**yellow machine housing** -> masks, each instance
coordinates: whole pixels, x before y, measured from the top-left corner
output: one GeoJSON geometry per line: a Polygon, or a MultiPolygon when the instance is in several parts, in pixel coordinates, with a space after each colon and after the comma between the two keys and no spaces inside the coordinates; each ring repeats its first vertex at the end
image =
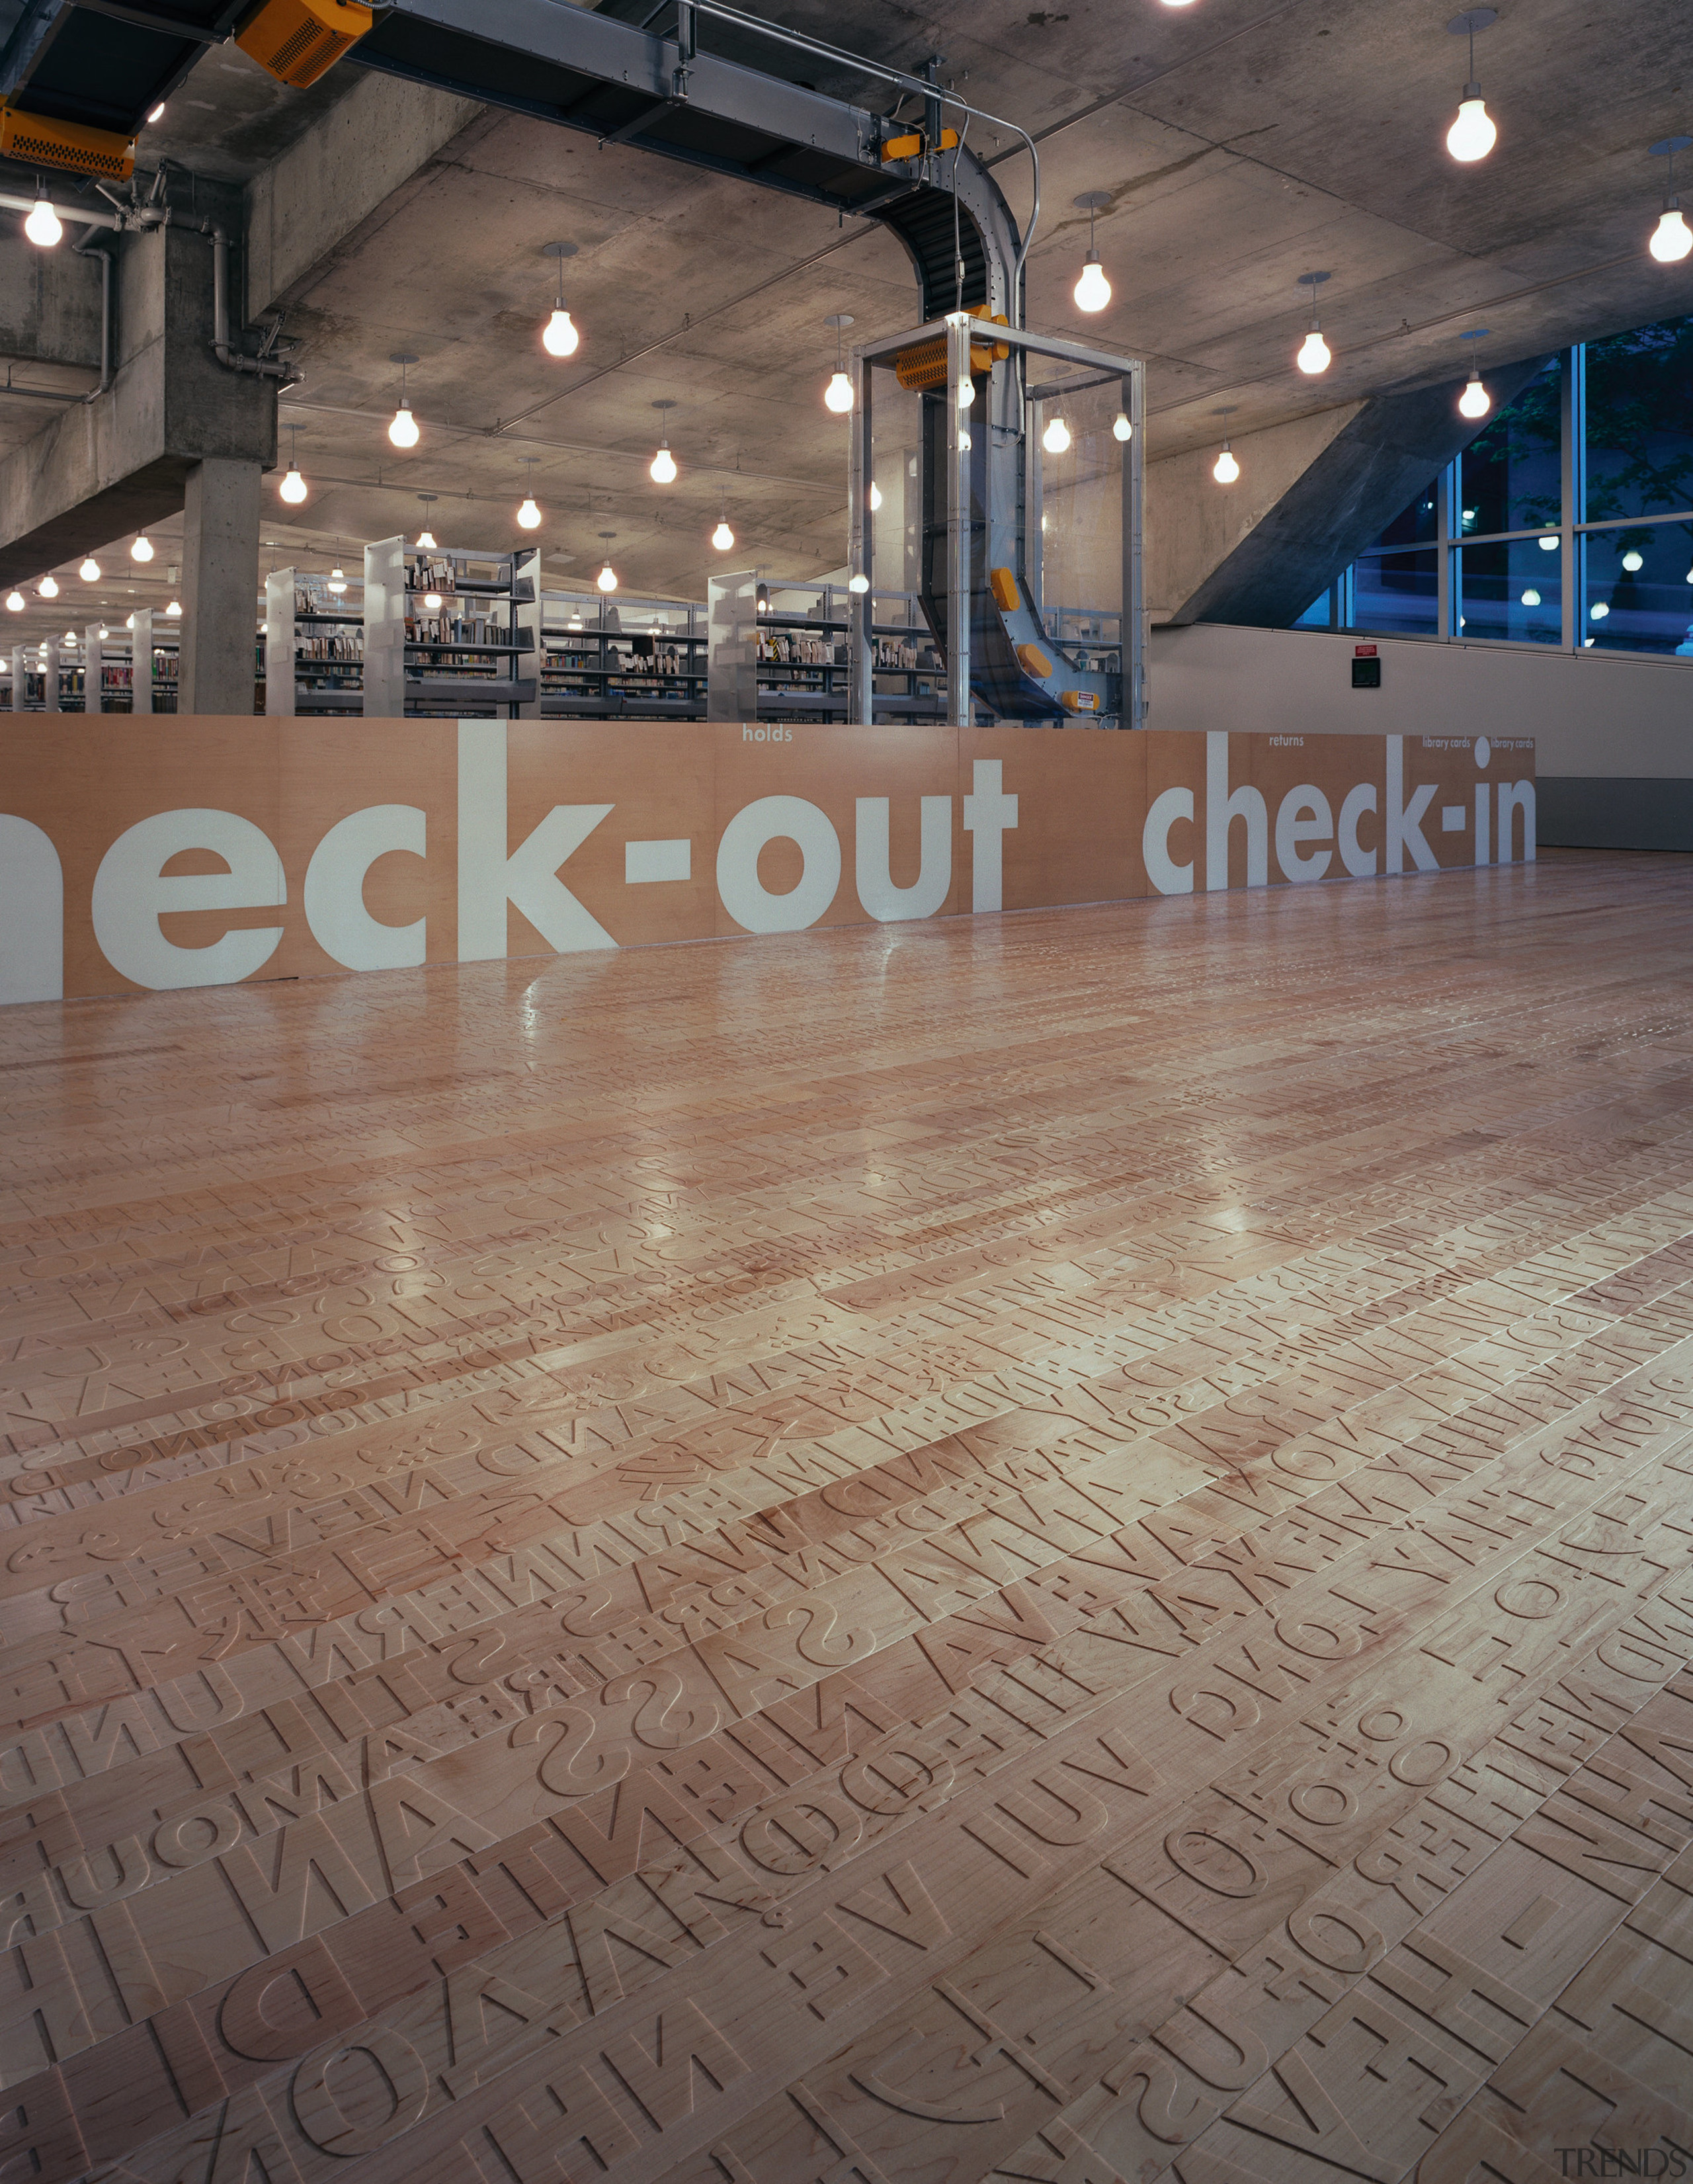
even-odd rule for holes
{"type": "MultiPolygon", "coordinates": [[[[948,377],[947,338],[943,336],[899,353],[894,361],[898,383],[907,391],[931,391],[944,385],[948,377]]],[[[1008,343],[977,342],[973,331],[969,351],[972,373],[977,375],[989,371],[994,362],[1005,360],[1011,354],[1008,343]]],[[[979,311],[972,315],[987,326],[1008,324],[1005,315],[996,314],[990,319],[979,311]]]]}
{"type": "Polygon", "coordinates": [[[372,27],[373,8],[359,0],[266,0],[237,35],[236,43],[265,70],[292,88],[306,88],[314,84],[372,27]]]}
{"type": "Polygon", "coordinates": [[[64,169],[79,173],[127,181],[132,174],[135,162],[135,140],[85,125],[20,110],[6,102],[0,102],[0,154],[30,164],[64,169]]]}

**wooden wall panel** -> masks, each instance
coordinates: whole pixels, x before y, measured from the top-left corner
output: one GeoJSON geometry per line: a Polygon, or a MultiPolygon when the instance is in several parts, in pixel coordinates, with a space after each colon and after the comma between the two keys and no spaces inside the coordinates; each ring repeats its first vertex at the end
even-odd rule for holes
{"type": "MultiPolygon", "coordinates": [[[[1499,855],[1495,821],[1506,783],[1526,783],[1509,844],[1515,858],[1533,855],[1533,749],[1468,739],[1105,734],[1098,732],[666,724],[220,722],[197,719],[134,726],[100,721],[0,726],[7,812],[45,831],[64,872],[65,994],[474,960],[1109,900],[1222,883],[1205,832],[1211,787],[1252,806],[1228,829],[1228,885],[1285,882],[1276,827],[1289,792],[1305,783],[1320,790],[1336,827],[1354,790],[1370,805],[1353,829],[1362,873],[1474,862],[1476,789],[1490,798],[1489,856],[1499,855]],[[219,906],[155,909],[148,869],[104,890],[133,947],[102,948],[92,910],[97,877],[129,829],[167,813],[178,851],[165,878],[230,871],[196,835],[238,822],[252,857],[281,859],[281,887],[227,884],[219,906]],[[1197,815],[1158,830],[1179,872],[1146,866],[1149,818],[1172,793],[1197,815]],[[1395,851],[1389,820],[1402,777],[1404,809],[1424,811],[1421,832],[1395,851]],[[259,930],[281,933],[273,948],[220,941],[259,930]]],[[[44,996],[57,989],[20,973],[19,911],[7,908],[13,990],[44,996]]],[[[1312,805],[1289,854],[1309,861],[1321,806],[1312,805]]],[[[1330,846],[1328,876],[1344,877],[1345,861],[1330,846]]]]}

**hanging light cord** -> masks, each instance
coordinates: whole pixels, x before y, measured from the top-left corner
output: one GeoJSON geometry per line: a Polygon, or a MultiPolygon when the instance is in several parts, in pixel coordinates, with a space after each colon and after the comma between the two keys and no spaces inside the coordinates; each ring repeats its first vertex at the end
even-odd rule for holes
{"type": "Polygon", "coordinates": [[[971,116],[966,111],[959,136],[959,142],[954,151],[952,170],[953,185],[952,189],[955,267],[955,312],[961,312],[964,272],[961,239],[961,208],[957,186],[959,163],[963,152],[971,116]]]}

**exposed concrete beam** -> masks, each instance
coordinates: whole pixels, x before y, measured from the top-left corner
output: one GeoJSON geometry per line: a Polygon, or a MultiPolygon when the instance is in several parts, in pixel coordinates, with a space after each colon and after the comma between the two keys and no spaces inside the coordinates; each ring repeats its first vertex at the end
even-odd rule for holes
{"type": "Polygon", "coordinates": [[[476,102],[378,73],[364,72],[356,85],[301,139],[253,181],[247,192],[247,312],[250,320],[278,305],[298,282],[326,271],[337,250],[484,109],[476,102]]]}
{"type": "Polygon", "coordinates": [[[101,284],[98,265],[75,254],[70,245],[82,231],[71,227],[64,245],[49,252],[36,248],[23,239],[17,221],[9,216],[0,218],[0,357],[81,367],[97,373],[100,365],[101,284]]]}
{"type": "MultiPolygon", "coordinates": [[[[1456,412],[1460,382],[1350,404],[1250,436],[1235,446],[1243,473],[1236,487],[1224,490],[1209,476],[1216,449],[1183,454],[1148,467],[1149,596],[1155,621],[1180,624],[1209,621],[1276,628],[1293,621],[1381,531],[1486,425],[1456,412]]],[[[1546,359],[1535,356],[1487,370],[1495,415],[1540,370],[1546,359]]]]}
{"type": "Polygon", "coordinates": [[[118,369],[109,393],[55,416],[0,464],[0,583],[19,582],[181,510],[190,474],[208,458],[274,465],[276,398],[273,383],[225,370],[213,356],[213,262],[209,239],[187,227],[170,227],[121,238],[117,272],[118,369]]]}

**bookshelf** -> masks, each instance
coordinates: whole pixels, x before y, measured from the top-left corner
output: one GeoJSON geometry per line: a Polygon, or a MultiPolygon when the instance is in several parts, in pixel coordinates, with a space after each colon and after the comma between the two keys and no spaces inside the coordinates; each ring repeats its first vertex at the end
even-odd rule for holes
{"type": "Polygon", "coordinates": [[[693,602],[595,593],[545,593],[543,597],[541,714],[550,718],[704,718],[707,690],[705,610],[693,602]]]}
{"type": "Polygon", "coordinates": [[[267,713],[357,717],[363,710],[364,625],[362,580],[348,577],[344,592],[331,593],[326,576],[290,569],[269,572],[265,582],[265,709],[267,713]]]}
{"type": "Polygon", "coordinates": [[[521,717],[539,715],[541,606],[539,554],[532,549],[508,553],[452,549],[420,551],[396,538],[367,548],[365,592],[365,711],[377,716],[521,717]]]}

